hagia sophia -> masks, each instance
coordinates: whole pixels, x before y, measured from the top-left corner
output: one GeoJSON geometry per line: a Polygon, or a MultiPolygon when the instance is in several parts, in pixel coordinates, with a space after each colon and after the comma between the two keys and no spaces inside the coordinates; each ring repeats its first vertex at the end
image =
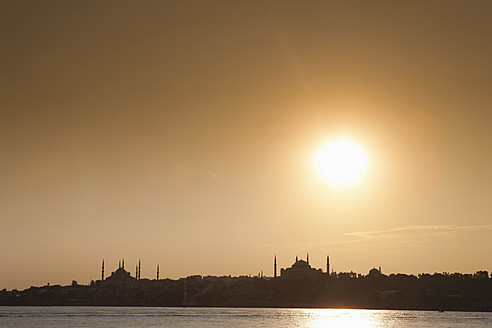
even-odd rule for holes
{"type": "MultiPolygon", "coordinates": [[[[321,276],[324,274],[322,269],[318,269],[312,268],[309,262],[309,254],[306,255],[306,261],[300,259],[296,256],[294,264],[289,268],[282,268],[280,271],[280,278],[293,278],[300,279],[309,278],[313,278],[321,276]]],[[[327,256],[326,261],[326,274],[330,274],[330,267],[329,256],[327,256]]],[[[277,260],[275,255],[274,262],[274,277],[277,277],[277,260]]]]}

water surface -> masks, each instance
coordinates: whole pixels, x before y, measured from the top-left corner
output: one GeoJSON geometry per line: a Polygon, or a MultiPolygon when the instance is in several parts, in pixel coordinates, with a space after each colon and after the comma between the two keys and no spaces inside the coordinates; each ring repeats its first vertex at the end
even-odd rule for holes
{"type": "Polygon", "coordinates": [[[299,327],[312,328],[317,327],[372,328],[376,327],[409,328],[435,327],[450,328],[460,327],[475,328],[492,327],[492,313],[466,312],[407,311],[383,310],[314,309],[268,309],[246,308],[164,308],[154,307],[150,308],[140,307],[0,307],[0,327],[6,328],[31,327],[40,328],[93,327],[137,328],[144,327],[195,327],[199,328],[218,327],[259,327],[280,328],[299,327]]]}

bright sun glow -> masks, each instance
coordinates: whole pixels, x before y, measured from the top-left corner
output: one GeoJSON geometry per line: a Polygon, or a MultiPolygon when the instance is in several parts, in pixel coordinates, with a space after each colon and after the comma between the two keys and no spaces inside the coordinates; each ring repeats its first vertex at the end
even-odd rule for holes
{"type": "Polygon", "coordinates": [[[363,148],[347,139],[339,139],[326,143],[325,145],[316,157],[316,164],[321,175],[328,180],[338,185],[345,185],[357,181],[363,174],[367,166],[367,158],[363,148]]]}

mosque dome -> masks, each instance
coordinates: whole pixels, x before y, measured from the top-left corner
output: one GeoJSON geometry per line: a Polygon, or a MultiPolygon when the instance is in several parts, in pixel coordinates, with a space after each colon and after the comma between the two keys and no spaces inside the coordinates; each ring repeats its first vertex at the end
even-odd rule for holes
{"type": "Polygon", "coordinates": [[[292,268],[301,269],[308,269],[312,267],[305,261],[303,260],[299,260],[293,264],[292,267],[292,268]]]}

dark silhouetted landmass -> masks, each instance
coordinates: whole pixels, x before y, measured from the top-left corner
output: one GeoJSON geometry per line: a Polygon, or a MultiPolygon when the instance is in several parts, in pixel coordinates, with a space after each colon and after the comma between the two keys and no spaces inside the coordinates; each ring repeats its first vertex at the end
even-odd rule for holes
{"type": "Polygon", "coordinates": [[[103,280],[94,281],[89,285],[78,285],[75,281],[69,286],[54,286],[32,287],[23,291],[11,290],[0,291],[0,305],[83,305],[106,306],[204,306],[245,307],[316,307],[339,308],[394,309],[430,310],[492,311],[492,280],[487,271],[479,271],[474,274],[442,273],[412,275],[400,274],[383,275],[380,269],[372,269],[366,276],[352,272],[332,273],[328,274],[311,268],[307,262],[299,260],[289,269],[283,270],[281,276],[269,278],[260,275],[255,277],[243,276],[238,277],[192,276],[176,280],[166,279],[139,279],[139,270],[134,278],[121,266],[111,276],[103,280]],[[302,272],[306,272],[308,276],[303,276],[302,272]]]}

